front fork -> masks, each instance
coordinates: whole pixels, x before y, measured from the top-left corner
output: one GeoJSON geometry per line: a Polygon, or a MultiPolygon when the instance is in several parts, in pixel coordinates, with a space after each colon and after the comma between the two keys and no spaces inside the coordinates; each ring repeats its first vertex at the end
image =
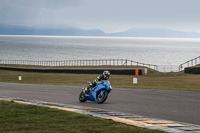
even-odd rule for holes
{"type": "Polygon", "coordinates": [[[83,93],[86,94],[90,95],[92,92],[92,88],[91,87],[87,88],[89,87],[86,87],[82,88],[83,93]]]}
{"type": "Polygon", "coordinates": [[[103,96],[105,90],[102,90],[101,92],[101,96],[103,96]]]}
{"type": "Polygon", "coordinates": [[[82,91],[85,96],[85,93],[87,89],[87,87],[83,87],[85,88],[82,88],[82,91]]]}

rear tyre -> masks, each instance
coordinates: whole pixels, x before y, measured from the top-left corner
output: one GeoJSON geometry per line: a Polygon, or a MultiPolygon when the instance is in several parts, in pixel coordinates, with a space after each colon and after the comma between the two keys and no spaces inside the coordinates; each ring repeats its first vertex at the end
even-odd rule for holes
{"type": "Polygon", "coordinates": [[[105,102],[108,96],[108,92],[105,90],[100,91],[99,93],[97,93],[97,102],[98,104],[101,104],[105,102]],[[104,93],[102,94],[102,93],[104,93]],[[102,92],[103,91],[103,92],[102,92]]]}
{"type": "Polygon", "coordinates": [[[82,90],[79,96],[79,101],[82,102],[86,102],[86,100],[83,92],[82,90]]]}

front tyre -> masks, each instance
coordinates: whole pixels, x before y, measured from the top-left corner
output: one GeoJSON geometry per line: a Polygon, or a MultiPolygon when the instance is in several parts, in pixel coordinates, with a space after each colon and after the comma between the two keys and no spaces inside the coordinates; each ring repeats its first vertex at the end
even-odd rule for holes
{"type": "Polygon", "coordinates": [[[108,92],[105,90],[103,90],[98,93],[97,94],[97,103],[100,104],[104,103],[106,100],[108,96],[108,92]]]}
{"type": "Polygon", "coordinates": [[[86,102],[86,100],[83,92],[82,90],[79,96],[79,101],[82,102],[86,102]]]}

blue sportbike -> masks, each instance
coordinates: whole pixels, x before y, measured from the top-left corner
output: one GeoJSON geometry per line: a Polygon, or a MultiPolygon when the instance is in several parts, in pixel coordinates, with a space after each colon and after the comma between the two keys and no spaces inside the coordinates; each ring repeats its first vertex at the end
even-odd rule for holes
{"type": "MultiPolygon", "coordinates": [[[[98,84],[95,87],[91,88],[90,87],[89,93],[86,94],[84,90],[86,89],[84,88],[83,88],[79,96],[79,101],[82,102],[86,102],[87,100],[91,101],[95,101],[99,104],[103,103],[105,102],[107,98],[109,93],[111,92],[112,88],[109,81],[107,80],[103,80],[101,84],[96,83],[98,84]]],[[[88,86],[90,83],[92,82],[88,82],[88,86]]]]}

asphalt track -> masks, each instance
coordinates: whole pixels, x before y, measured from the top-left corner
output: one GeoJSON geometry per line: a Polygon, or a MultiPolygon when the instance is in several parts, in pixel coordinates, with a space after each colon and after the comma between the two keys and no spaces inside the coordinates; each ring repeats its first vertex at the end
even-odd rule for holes
{"type": "Polygon", "coordinates": [[[82,87],[76,86],[67,86],[45,85],[34,85],[26,84],[4,83],[0,83],[0,97],[4,96],[16,98],[21,98],[31,100],[39,100],[48,102],[52,102],[68,104],[97,108],[120,112],[133,114],[140,115],[148,117],[158,118],[193,124],[200,125],[200,92],[180,91],[164,90],[142,89],[113,88],[113,91],[109,95],[107,101],[103,104],[98,104],[94,102],[89,102],[81,103],[77,100],[82,87]]]}

